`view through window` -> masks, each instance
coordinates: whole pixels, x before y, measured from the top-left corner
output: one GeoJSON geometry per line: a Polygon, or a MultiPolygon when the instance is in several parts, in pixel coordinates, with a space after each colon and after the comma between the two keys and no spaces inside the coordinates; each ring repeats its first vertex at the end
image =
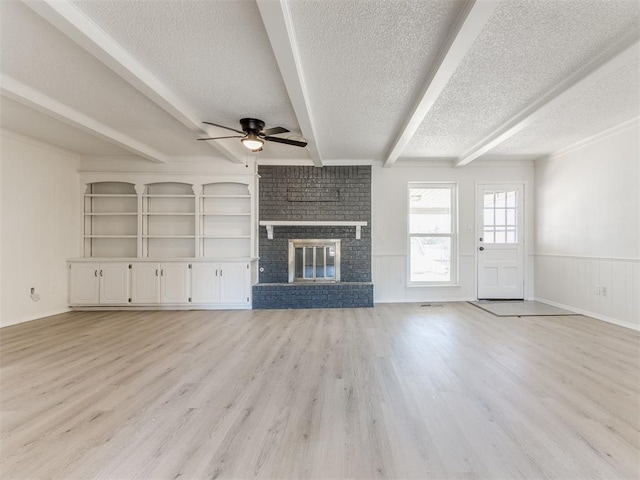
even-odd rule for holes
{"type": "Polygon", "coordinates": [[[456,211],[456,185],[451,183],[442,184],[432,183],[409,183],[409,284],[446,284],[455,283],[456,279],[457,226],[456,211]]]}

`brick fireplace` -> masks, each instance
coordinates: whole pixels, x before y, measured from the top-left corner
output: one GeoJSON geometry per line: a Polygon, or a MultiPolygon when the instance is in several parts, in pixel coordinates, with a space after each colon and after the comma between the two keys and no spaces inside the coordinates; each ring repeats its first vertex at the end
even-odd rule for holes
{"type": "Polygon", "coordinates": [[[370,166],[329,167],[305,167],[259,166],[259,221],[272,221],[279,226],[271,227],[271,240],[264,225],[259,228],[259,283],[253,287],[253,308],[316,308],[369,307],[373,305],[373,285],[371,281],[371,170],[370,166]],[[340,281],[300,282],[289,282],[289,242],[294,239],[301,241],[316,239],[340,239],[340,281]]]}

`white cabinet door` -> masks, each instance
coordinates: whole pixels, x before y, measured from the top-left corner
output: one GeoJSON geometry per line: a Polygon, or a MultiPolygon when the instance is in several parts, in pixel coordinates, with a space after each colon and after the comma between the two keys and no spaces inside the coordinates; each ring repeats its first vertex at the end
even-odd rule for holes
{"type": "Polygon", "coordinates": [[[160,264],[156,263],[133,263],[131,276],[132,288],[132,303],[137,304],[155,304],[160,302],[160,264]]]}
{"type": "Polygon", "coordinates": [[[74,263],[70,264],[70,284],[69,301],[71,305],[81,305],[98,304],[100,298],[99,281],[99,264],[95,263],[86,263],[74,263]]]}
{"type": "Polygon", "coordinates": [[[118,262],[114,263],[101,264],[99,272],[100,288],[100,304],[127,304],[129,301],[129,290],[130,284],[129,263],[118,262]]]}
{"type": "Polygon", "coordinates": [[[161,303],[168,303],[172,304],[189,302],[190,284],[190,276],[189,263],[167,263],[161,264],[160,277],[161,292],[160,297],[161,303]]]}
{"type": "Polygon", "coordinates": [[[197,262],[192,265],[192,303],[198,303],[202,304],[209,303],[219,303],[219,273],[220,265],[215,263],[199,263],[197,262]]]}
{"type": "Polygon", "coordinates": [[[249,304],[250,274],[249,263],[221,263],[220,290],[220,303],[225,304],[249,304]]]}

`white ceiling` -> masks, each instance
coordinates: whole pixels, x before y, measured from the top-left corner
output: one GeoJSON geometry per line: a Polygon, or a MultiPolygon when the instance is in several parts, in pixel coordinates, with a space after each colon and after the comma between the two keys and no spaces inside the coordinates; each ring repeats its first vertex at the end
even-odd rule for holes
{"type": "Polygon", "coordinates": [[[242,117],[262,118],[268,127],[283,126],[292,131],[283,137],[308,140],[306,149],[268,142],[258,159],[271,163],[312,162],[316,165],[375,161],[390,166],[402,161],[423,162],[448,159],[457,166],[485,159],[533,159],[562,149],[640,116],[640,3],[636,0],[516,0],[463,2],[458,0],[58,0],[0,1],[0,126],[86,156],[136,155],[154,162],[170,162],[173,158],[208,157],[244,163],[247,154],[237,139],[202,142],[197,137],[233,134],[201,123],[209,121],[237,128],[242,117]]]}

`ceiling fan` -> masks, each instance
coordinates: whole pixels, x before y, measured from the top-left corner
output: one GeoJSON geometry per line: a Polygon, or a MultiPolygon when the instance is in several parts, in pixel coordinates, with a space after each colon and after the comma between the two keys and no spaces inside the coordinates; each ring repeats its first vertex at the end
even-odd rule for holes
{"type": "Polygon", "coordinates": [[[308,142],[277,137],[273,137],[272,135],[289,132],[289,130],[282,127],[264,128],[265,124],[262,120],[250,118],[244,118],[240,120],[242,131],[214,123],[205,121],[202,123],[233,131],[242,135],[200,138],[197,140],[216,140],[230,138],[240,138],[243,145],[250,150],[255,152],[263,150],[264,141],[268,141],[290,145],[301,147],[305,147],[308,142]]]}

